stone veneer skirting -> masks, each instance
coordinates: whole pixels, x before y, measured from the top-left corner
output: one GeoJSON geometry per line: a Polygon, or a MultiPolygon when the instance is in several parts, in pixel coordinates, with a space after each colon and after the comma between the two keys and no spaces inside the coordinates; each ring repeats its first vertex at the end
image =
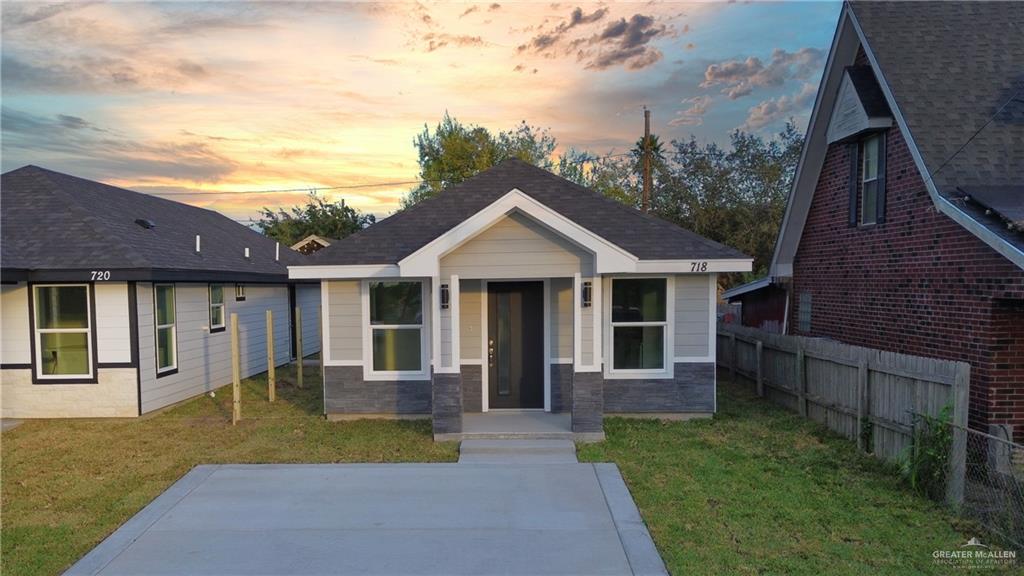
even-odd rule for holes
{"type": "Polygon", "coordinates": [[[609,379],[604,381],[604,413],[630,413],[713,412],[715,408],[715,363],[675,363],[675,379],[609,379]]]}
{"type": "MultiPolygon", "coordinates": [[[[552,412],[573,411],[573,430],[579,432],[596,432],[601,430],[601,420],[605,413],[712,413],[715,408],[715,367],[713,363],[676,363],[674,379],[605,379],[599,372],[575,373],[570,364],[553,364],[551,368],[552,412]]],[[[461,374],[436,374],[433,381],[363,381],[360,366],[325,366],[325,406],[328,414],[424,414],[443,419],[442,428],[461,428],[461,414],[481,411],[481,365],[467,365],[461,367],[461,374]],[[458,410],[458,423],[454,420],[456,406],[458,410]]]]}
{"type": "Polygon", "coordinates": [[[359,366],[324,366],[325,411],[330,414],[431,414],[432,386],[430,380],[400,381],[363,381],[363,368],[359,366]]]}

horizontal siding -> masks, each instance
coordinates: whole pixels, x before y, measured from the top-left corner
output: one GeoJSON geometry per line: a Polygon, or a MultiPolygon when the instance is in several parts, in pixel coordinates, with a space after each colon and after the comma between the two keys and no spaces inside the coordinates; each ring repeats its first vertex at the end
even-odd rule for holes
{"type": "Polygon", "coordinates": [[[534,278],[571,275],[576,272],[592,273],[593,260],[591,255],[523,215],[514,212],[441,259],[441,275],[445,277],[455,274],[467,278],[534,278]]]}
{"type": "Polygon", "coordinates": [[[0,328],[0,361],[4,364],[29,364],[31,360],[29,312],[28,289],[26,283],[19,283],[15,285],[0,285],[0,328]]]}
{"type": "MultiPolygon", "coordinates": [[[[580,319],[581,361],[583,365],[588,366],[593,364],[593,338],[594,334],[593,325],[594,323],[593,306],[580,309],[580,319]]],[[[600,305],[596,301],[593,305],[600,305]]],[[[572,291],[570,288],[570,295],[572,291]]]]}
{"type": "Polygon", "coordinates": [[[477,280],[460,280],[460,351],[462,360],[480,360],[482,348],[481,332],[482,328],[481,309],[482,303],[481,282],[477,280]]]}
{"type": "Polygon", "coordinates": [[[678,275],[675,279],[675,319],[674,344],[676,357],[707,357],[709,353],[709,333],[714,329],[710,324],[710,283],[708,275],[678,275]]]}
{"type": "Polygon", "coordinates": [[[550,339],[552,359],[565,358],[571,359],[573,355],[573,280],[569,278],[552,278],[550,282],[550,296],[551,334],[550,339]]]}
{"type": "Polygon", "coordinates": [[[130,317],[128,307],[128,285],[124,282],[118,283],[95,283],[96,325],[98,363],[131,363],[131,346],[130,317]]]}
{"type": "Polygon", "coordinates": [[[296,305],[300,307],[302,319],[303,355],[308,356],[319,352],[321,339],[320,334],[320,315],[321,301],[319,284],[298,284],[296,288],[296,305]]]}
{"type": "Polygon", "coordinates": [[[360,291],[361,287],[360,280],[352,281],[331,281],[327,282],[328,298],[328,322],[330,334],[330,360],[362,361],[362,308],[360,291]]]}
{"type": "Polygon", "coordinates": [[[138,286],[141,389],[143,413],[210,391],[231,382],[230,344],[230,314],[238,314],[241,376],[247,377],[267,370],[265,310],[273,310],[274,320],[275,362],[281,364],[288,362],[290,354],[288,291],[285,285],[247,285],[245,302],[227,298],[225,309],[228,330],[211,334],[209,330],[208,288],[206,284],[176,284],[177,373],[156,379],[153,319],[153,285],[146,283],[138,286]]]}
{"type": "Polygon", "coordinates": [[[440,350],[441,356],[441,367],[452,367],[452,346],[453,342],[452,337],[451,314],[451,308],[440,311],[440,327],[439,327],[441,342],[440,350]]]}

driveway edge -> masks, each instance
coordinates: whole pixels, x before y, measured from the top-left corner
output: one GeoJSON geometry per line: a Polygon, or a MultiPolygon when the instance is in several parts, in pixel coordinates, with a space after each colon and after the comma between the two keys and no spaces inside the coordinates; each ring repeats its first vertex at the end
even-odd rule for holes
{"type": "Polygon", "coordinates": [[[595,463],[593,466],[631,569],[635,576],[668,576],[668,571],[641,517],[637,507],[616,465],[612,463],[595,463]]]}
{"type": "Polygon", "coordinates": [[[64,576],[91,576],[98,573],[124,551],[160,518],[193,490],[207,480],[221,466],[217,465],[198,465],[193,468],[117,529],[109,536],[64,572],[64,576]]]}

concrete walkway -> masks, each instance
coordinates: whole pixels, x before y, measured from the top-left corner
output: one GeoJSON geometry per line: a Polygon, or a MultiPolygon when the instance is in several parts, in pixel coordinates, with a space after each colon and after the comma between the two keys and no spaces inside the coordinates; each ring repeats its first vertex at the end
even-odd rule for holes
{"type": "Polygon", "coordinates": [[[72,567],[67,574],[113,575],[164,574],[217,575],[246,574],[302,575],[325,574],[416,575],[507,574],[536,575],[573,574],[602,575],[667,574],[615,464],[543,463],[496,464],[464,462],[459,464],[209,465],[196,467],[72,567]]]}

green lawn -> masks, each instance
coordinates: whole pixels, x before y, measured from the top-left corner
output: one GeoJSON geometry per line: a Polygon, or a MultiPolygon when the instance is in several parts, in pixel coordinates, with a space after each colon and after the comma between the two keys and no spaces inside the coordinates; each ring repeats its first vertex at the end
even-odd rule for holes
{"type": "Polygon", "coordinates": [[[322,390],[318,368],[305,367],[306,388],[299,390],[292,385],[292,372],[279,369],[277,403],[266,402],[266,381],[263,376],[243,381],[243,422],[233,427],[230,423],[231,387],[218,390],[216,399],[201,397],[166,412],[135,420],[69,420],[29,421],[2,435],[2,537],[0,571],[5,576],[59,574],[198,463],[359,462],[453,461],[457,460],[456,443],[434,444],[429,421],[386,421],[328,422],[322,418],[322,390]]]}
{"type": "MultiPolygon", "coordinates": [[[[948,573],[932,565],[932,550],[955,549],[974,533],[969,525],[959,525],[936,506],[900,487],[890,470],[857,453],[852,445],[727,383],[720,385],[719,413],[715,420],[669,423],[607,419],[607,442],[580,447],[581,460],[617,462],[671,571],[676,574],[781,574],[948,573]]],[[[196,464],[207,463],[455,461],[457,445],[433,443],[428,421],[388,421],[326,422],[320,415],[322,398],[318,369],[306,368],[307,388],[295,389],[286,370],[274,405],[267,403],[264,378],[253,378],[243,384],[243,423],[230,426],[230,387],[219,390],[216,399],[202,397],[160,414],[133,420],[78,420],[30,421],[2,435],[2,572],[5,576],[59,574],[196,464]]]]}
{"type": "Polygon", "coordinates": [[[972,526],[954,519],[934,504],[903,487],[891,469],[869,457],[859,455],[854,444],[828,432],[824,428],[754,397],[747,388],[719,381],[719,414],[712,420],[669,423],[608,418],[605,422],[607,442],[580,446],[580,461],[616,461],[672,574],[778,574],[782,575],[945,574],[962,570],[933,564],[933,550],[956,550],[972,535],[989,540],[972,526]]]}

